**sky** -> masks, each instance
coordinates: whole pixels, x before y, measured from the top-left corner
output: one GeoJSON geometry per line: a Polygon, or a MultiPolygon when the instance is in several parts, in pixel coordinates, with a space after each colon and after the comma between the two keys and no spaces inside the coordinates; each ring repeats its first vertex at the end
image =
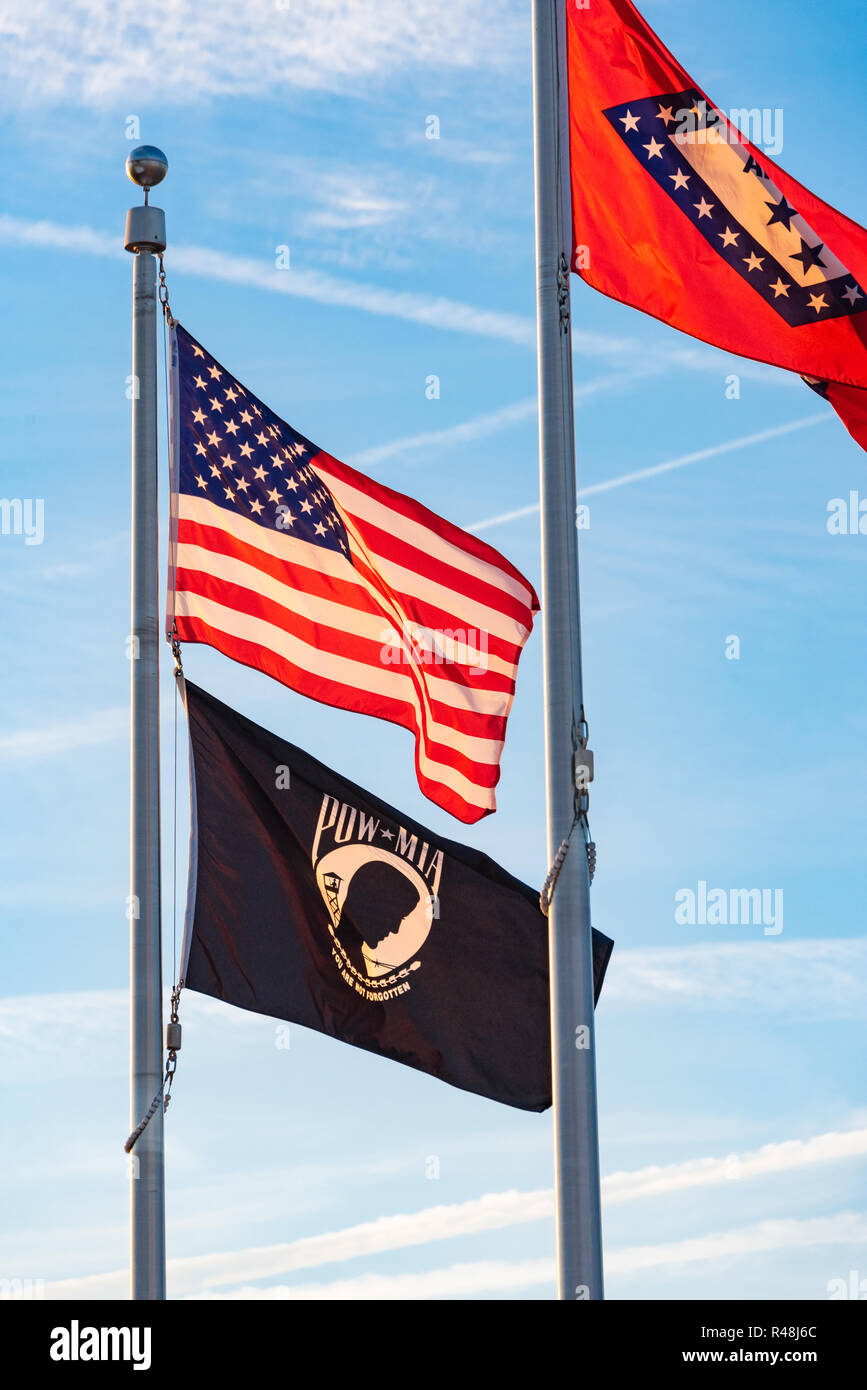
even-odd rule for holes
{"type": "MultiPolygon", "coordinates": [[[[2,497],[43,500],[44,536],[0,535],[0,836],[2,1169],[0,1276],[41,1297],[125,1297],[127,1286],[128,709],[130,260],[121,243],[126,207],[139,200],[123,161],[141,141],[166,150],[167,275],[174,315],[249,388],[320,447],[487,538],[539,587],[529,4],[397,0],[171,3],[149,12],[124,0],[8,0],[2,31],[0,282],[4,324],[2,497]]],[[[864,536],[828,533],[828,504],[867,490],[865,458],[827,407],[794,377],[708,348],[572,282],[578,476],[590,516],[579,536],[586,701],[596,765],[590,823],[598,849],[592,920],[617,943],[596,1017],[606,1285],[612,1299],[867,1297],[867,1092],[864,1079],[865,711],[864,536]],[[677,906],[700,885],[767,890],[773,910],[755,924],[689,923],[677,906]]],[[[167,1126],[168,1296],[180,1299],[550,1299],[553,1293],[551,1118],[499,1106],[311,1032],[252,1015],[190,993],[182,999],[184,1039],[167,1126]]],[[[857,0],[795,10],[783,0],[733,0],[723,9],[644,0],[646,18],[721,108],[768,108],[783,139],[776,162],[857,221],[867,221],[859,106],[864,84],[864,13],[857,0]]],[[[494,816],[465,828],[420,795],[406,731],[313,703],[201,646],[184,651],[189,678],[443,835],[480,847],[530,884],[546,876],[540,630],[523,656],[494,816]]],[[[184,901],[188,820],[184,736],[166,649],[161,670],[165,983],[170,986],[184,901]]],[[[165,428],[161,428],[161,521],[166,513],[165,428]]]]}

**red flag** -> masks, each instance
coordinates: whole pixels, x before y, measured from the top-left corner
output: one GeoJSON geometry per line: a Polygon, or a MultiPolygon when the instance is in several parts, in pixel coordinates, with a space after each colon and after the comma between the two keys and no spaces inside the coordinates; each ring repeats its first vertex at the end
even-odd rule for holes
{"type": "MultiPolygon", "coordinates": [[[[867,231],[800,185],[743,136],[682,68],[628,0],[595,0],[587,7],[569,0],[567,14],[574,270],[596,289],[715,346],[846,388],[867,388],[867,231]]],[[[831,386],[825,393],[856,439],[864,445],[867,397],[831,386]]]]}

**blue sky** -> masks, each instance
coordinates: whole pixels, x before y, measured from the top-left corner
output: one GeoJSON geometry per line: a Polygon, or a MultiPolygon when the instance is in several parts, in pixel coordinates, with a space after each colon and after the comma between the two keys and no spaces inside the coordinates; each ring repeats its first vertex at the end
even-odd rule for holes
{"type": "MultiPolygon", "coordinates": [[[[174,6],[168,17],[98,0],[15,4],[6,7],[0,283],[6,331],[2,496],[44,499],[44,543],[0,535],[3,998],[0,1002],[4,1190],[0,1277],[39,1280],[45,1294],[123,1295],[126,1252],[128,772],[129,260],[121,248],[124,210],[137,196],[122,167],[138,139],[166,149],[167,270],[175,315],[235,374],[308,438],[488,538],[538,584],[529,6],[415,1],[174,6]],[[278,246],[290,247],[290,270],[274,268],[278,246]],[[427,116],[439,116],[440,140],[425,139],[427,116]],[[440,376],[440,399],[425,397],[428,375],[440,376]]],[[[590,528],[580,534],[586,695],[597,765],[590,820],[599,851],[593,921],[617,941],[597,1022],[608,1295],[615,1298],[827,1298],[829,1280],[867,1277],[867,1099],[863,1080],[865,743],[864,537],[828,534],[828,501],[867,487],[864,456],[824,405],[795,379],[707,348],[573,284],[579,485],[589,490],[590,528]],[[783,926],[678,924],[674,895],[699,885],[782,891],[783,926]],[[696,454],[704,457],[634,482],[624,476],[696,454]]],[[[501,1108],[295,1027],[281,1050],[273,1024],[191,995],[184,998],[185,1040],[166,1132],[171,1296],[549,1298],[552,1292],[551,1119],[501,1108]]],[[[734,0],[724,10],[645,0],[644,13],[718,105],[783,111],[781,165],[861,223],[867,221],[858,103],[864,83],[864,17],[854,0],[822,10],[734,0]]],[[[419,795],[405,731],[313,704],[201,647],[184,654],[189,677],[442,833],[480,846],[531,883],[545,876],[539,632],[524,655],[495,816],[467,830],[419,795]]],[[[166,982],[172,957],[173,690],[167,651],[162,672],[166,982]]],[[[180,721],[178,918],[183,904],[187,808],[180,721]]]]}

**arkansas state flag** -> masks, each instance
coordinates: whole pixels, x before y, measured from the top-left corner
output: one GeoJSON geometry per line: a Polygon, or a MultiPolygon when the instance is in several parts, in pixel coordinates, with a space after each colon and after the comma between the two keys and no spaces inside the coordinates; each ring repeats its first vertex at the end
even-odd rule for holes
{"type": "MultiPolygon", "coordinates": [[[[567,0],[567,29],[574,270],[596,289],[722,349],[849,388],[867,388],[867,231],[792,179],[738,131],[678,63],[628,0],[567,0]]],[[[859,443],[865,444],[865,400],[857,390],[835,391],[824,392],[859,443]]]]}
{"type": "MultiPolygon", "coordinates": [[[[191,738],[193,830],[182,980],[185,986],[248,1010],[295,1023],[423,1071],[465,1090],[523,1109],[541,1111],[551,1104],[547,923],[535,892],[476,850],[445,840],[188,682],[184,690],[191,738]]],[[[613,942],[593,931],[594,979],[598,998],[613,942]]]]}

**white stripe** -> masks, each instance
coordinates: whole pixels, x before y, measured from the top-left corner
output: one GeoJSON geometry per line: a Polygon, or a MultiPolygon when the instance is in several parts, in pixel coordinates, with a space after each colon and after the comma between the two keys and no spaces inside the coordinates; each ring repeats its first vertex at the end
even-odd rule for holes
{"type": "Polygon", "coordinates": [[[363,521],[367,521],[411,544],[425,553],[465,573],[470,573],[496,588],[505,590],[529,609],[532,605],[532,597],[528,586],[490,561],[481,559],[422,523],[406,517],[403,513],[389,507],[328,471],[327,465],[317,460],[312,466],[325,482],[343,509],[363,521]]]}
{"type": "Polygon", "coordinates": [[[177,615],[198,619],[229,636],[254,643],[307,671],[356,691],[361,690],[402,700],[413,705],[419,718],[420,762],[426,775],[447,785],[470,804],[485,806],[490,804],[492,789],[482,788],[454,769],[433,759],[427,752],[427,740],[439,742],[482,764],[497,764],[502,747],[499,741],[474,737],[439,724],[427,717],[422,724],[418,693],[411,678],[390,668],[381,669],[316,649],[264,620],[249,616],[198,595],[184,591],[177,594],[177,615]]]}
{"type": "MultiPolygon", "coordinates": [[[[180,607],[181,598],[204,605],[217,614],[237,614],[238,619],[261,626],[263,639],[260,643],[303,669],[349,686],[412,701],[417,686],[408,672],[390,664],[378,665],[323,651],[272,623],[189,591],[180,591],[177,595],[180,607]]],[[[506,693],[477,690],[425,672],[424,679],[430,696],[438,702],[465,714],[485,716],[506,716],[513,697],[506,693]]],[[[497,761],[491,755],[491,749],[501,750],[503,742],[483,737],[476,737],[437,723],[428,710],[428,722],[432,733],[438,729],[447,745],[463,740],[462,752],[478,762],[497,761]]],[[[247,640],[256,641],[261,639],[227,626],[217,617],[212,624],[235,636],[246,636],[247,640]]],[[[204,609],[196,614],[204,617],[204,609]]]]}
{"type": "MultiPolygon", "coordinates": [[[[421,642],[429,631],[414,623],[400,631],[386,614],[370,612],[310,593],[303,589],[281,581],[255,566],[239,559],[183,541],[177,548],[178,566],[208,574],[219,580],[232,583],[265,597],[312,622],[329,627],[339,634],[349,633],[390,647],[399,644],[406,652],[409,633],[421,642]]],[[[449,664],[458,670],[483,664],[485,668],[514,680],[517,673],[517,666],[489,653],[480,652],[478,642],[474,648],[471,636],[469,644],[456,642],[446,650],[454,659],[449,664]]]]}
{"type": "MultiPolygon", "coordinates": [[[[342,554],[252,521],[229,509],[221,507],[205,498],[182,493],[179,497],[179,516],[201,525],[216,527],[246,544],[266,552],[287,563],[301,565],[363,588],[382,603],[383,599],[342,554]]],[[[483,630],[519,647],[526,641],[527,629],[501,613],[382,559],[378,556],[368,560],[397,591],[395,600],[405,595],[434,605],[455,616],[455,625],[483,630]]],[[[401,614],[408,623],[413,619],[401,609],[401,614]]]]}

